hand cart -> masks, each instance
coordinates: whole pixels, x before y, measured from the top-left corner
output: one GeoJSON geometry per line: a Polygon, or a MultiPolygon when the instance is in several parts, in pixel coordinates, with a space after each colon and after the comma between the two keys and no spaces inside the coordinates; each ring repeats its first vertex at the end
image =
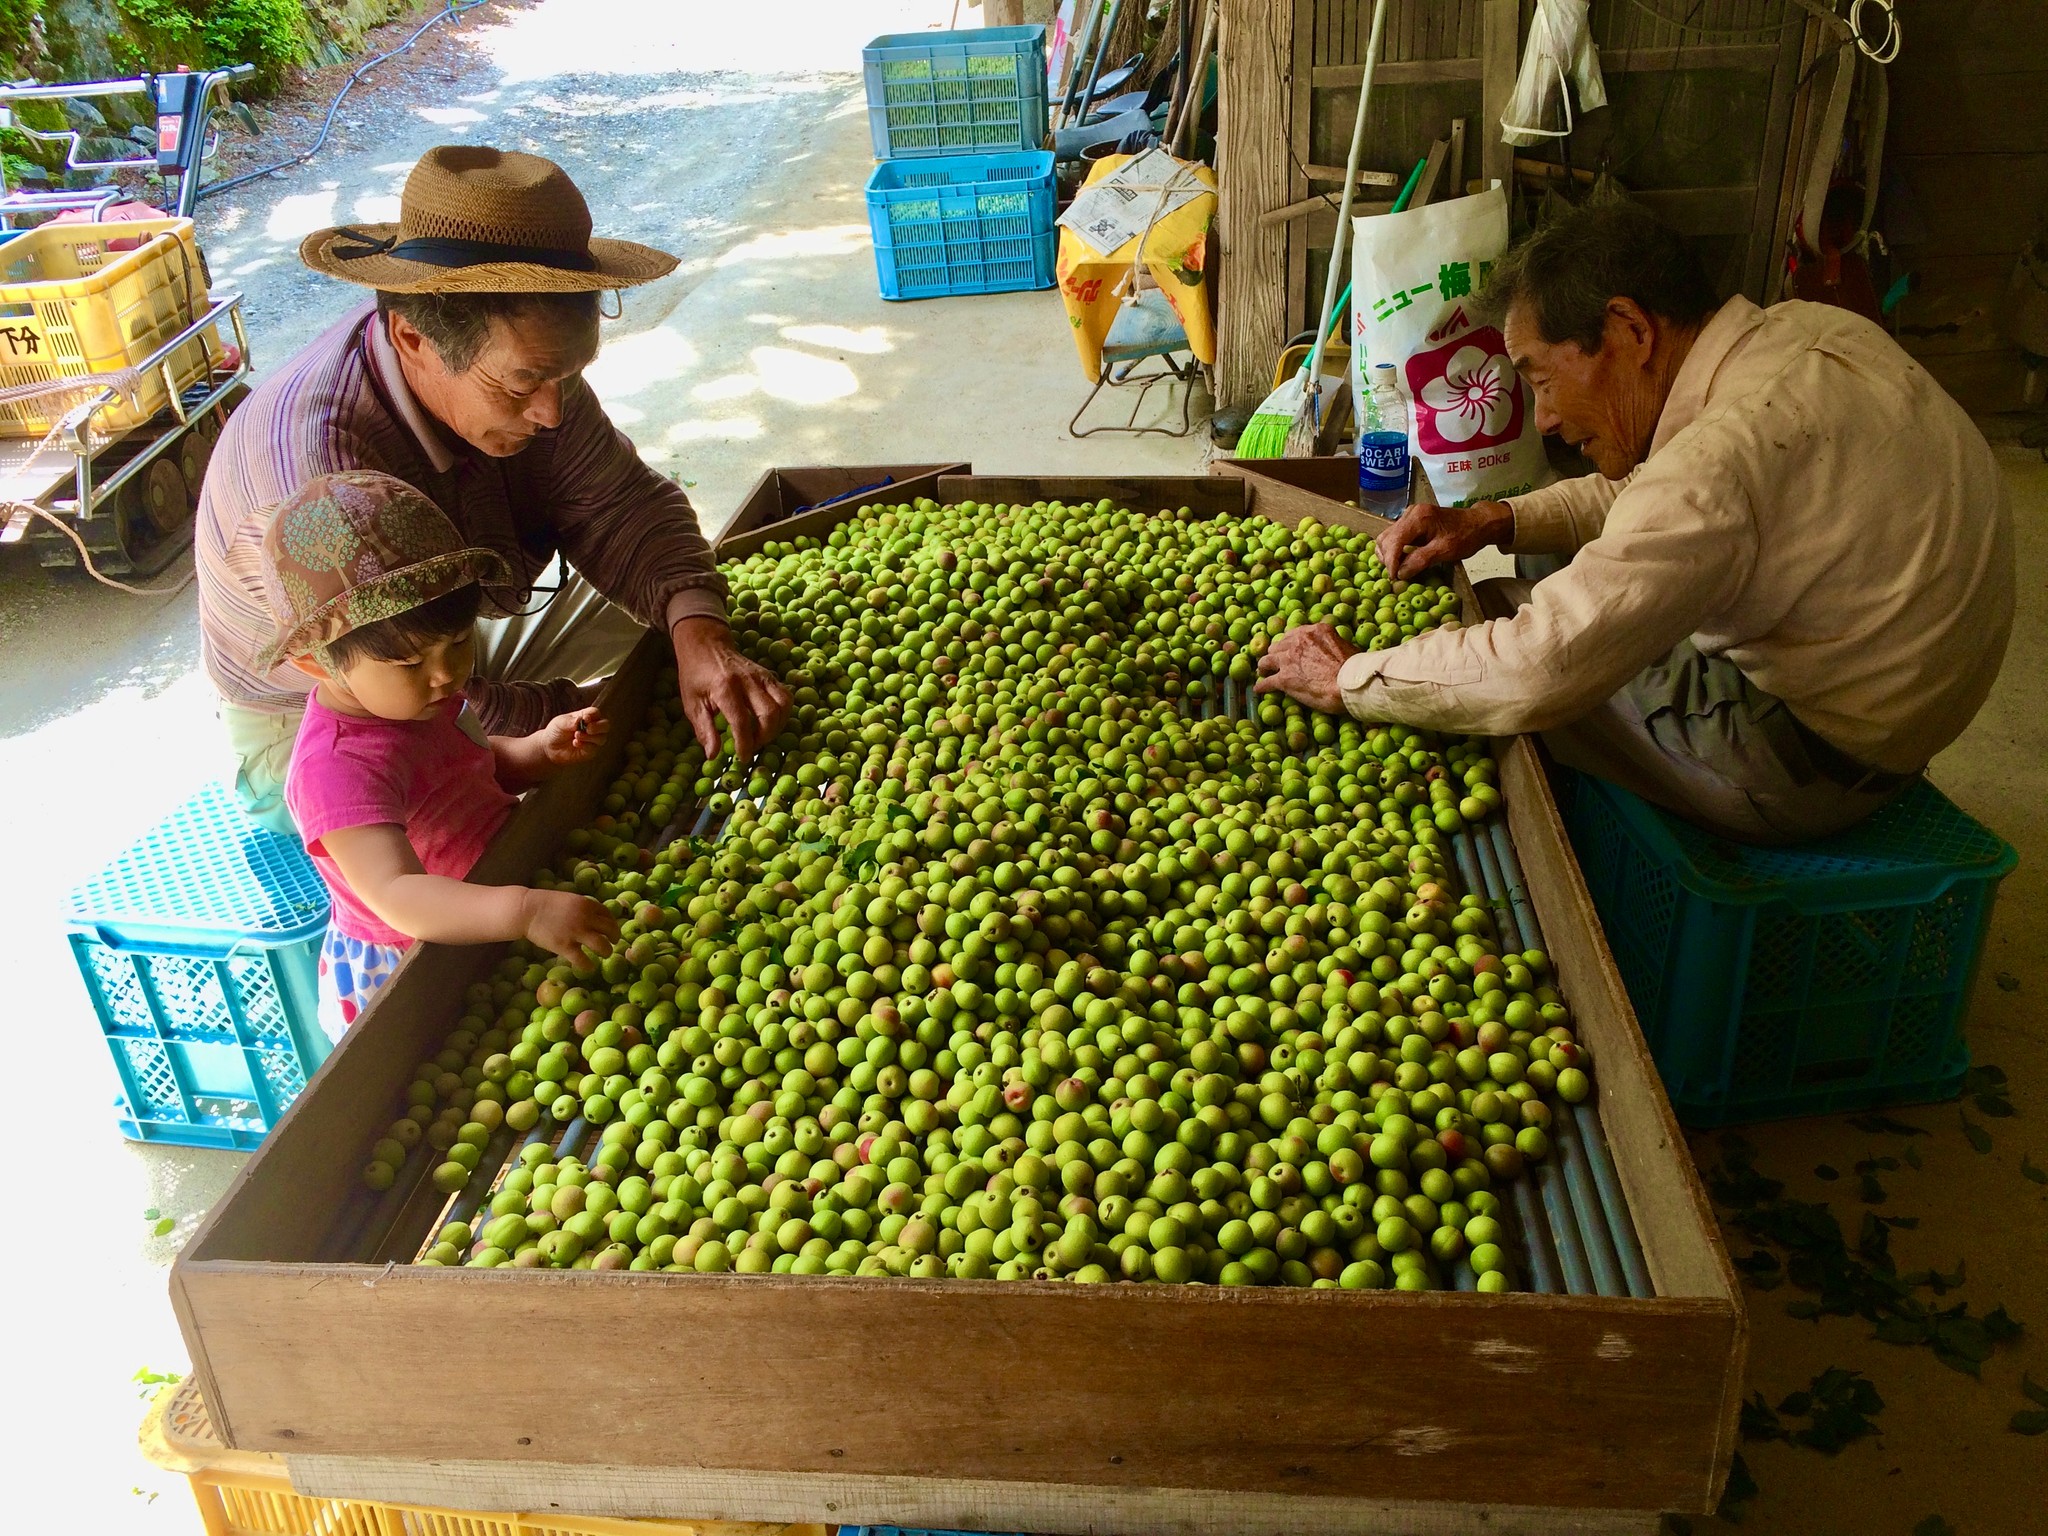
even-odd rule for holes
{"type": "Polygon", "coordinates": [[[204,472],[226,416],[248,392],[250,350],[237,293],[211,294],[204,261],[185,224],[200,195],[203,172],[219,145],[215,118],[228,108],[226,85],[254,73],[250,65],[225,68],[92,82],[0,85],[0,120],[41,141],[67,142],[66,167],[75,172],[156,172],[175,218],[106,224],[127,196],[119,185],[44,191],[0,186],[0,274],[9,268],[10,246],[48,232],[44,219],[64,223],[66,237],[101,231],[107,236],[61,262],[68,282],[49,283],[74,310],[115,301],[87,276],[115,274],[121,244],[164,246],[165,257],[188,256],[175,311],[165,320],[160,296],[150,344],[91,361],[81,377],[75,351],[9,335],[10,322],[26,323],[46,307],[1,287],[0,380],[56,396],[47,418],[30,409],[10,420],[0,404],[0,442],[0,545],[33,535],[46,568],[86,564],[96,574],[153,576],[187,547],[204,472]],[[91,158],[79,130],[38,130],[15,119],[16,103],[145,94],[157,107],[156,149],[117,159],[91,158]],[[96,220],[91,226],[65,222],[66,214],[96,220]],[[60,350],[75,360],[60,368],[53,361],[60,350]]]}

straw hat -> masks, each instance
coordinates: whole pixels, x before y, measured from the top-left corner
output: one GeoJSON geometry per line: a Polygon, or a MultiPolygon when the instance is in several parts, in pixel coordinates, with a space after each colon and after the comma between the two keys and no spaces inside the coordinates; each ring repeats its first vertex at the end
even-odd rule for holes
{"type": "Polygon", "coordinates": [[[406,482],[376,471],[345,471],[313,478],[281,505],[265,533],[261,563],[265,595],[277,627],[273,642],[256,657],[257,669],[268,672],[286,658],[311,654],[325,659],[325,646],[347,633],[425,605],[464,585],[509,583],[513,574],[503,556],[485,547],[469,545],[439,506],[406,482]]]}
{"type": "Polygon", "coordinates": [[[401,199],[399,223],[320,229],[301,242],[300,259],[317,272],[388,292],[581,292],[633,287],[665,276],[679,264],[675,257],[635,242],[591,237],[591,215],[583,195],[560,166],[540,157],[483,146],[458,145],[431,148],[410,171],[401,199]]]}

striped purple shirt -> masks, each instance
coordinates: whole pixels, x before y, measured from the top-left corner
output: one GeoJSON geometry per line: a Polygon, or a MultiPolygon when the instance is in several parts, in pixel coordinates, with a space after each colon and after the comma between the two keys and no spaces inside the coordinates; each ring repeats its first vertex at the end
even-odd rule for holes
{"type": "MultiPolygon", "coordinates": [[[[264,592],[260,546],[277,506],[318,474],[361,469],[392,473],[434,500],[468,540],[501,553],[515,574],[519,589],[486,594],[486,614],[527,611],[533,604],[531,586],[560,552],[597,590],[647,624],[671,626],[686,616],[725,617],[725,588],[684,491],[643,462],[580,376],[562,382],[560,424],[508,459],[477,454],[428,417],[409,392],[383,327],[369,310],[354,312],[258,387],[229,418],[209,465],[198,507],[195,544],[203,655],[209,675],[225,701],[265,712],[301,710],[310,681],[287,665],[259,673],[253,661],[277,629],[264,592]]],[[[478,682],[469,691],[480,716],[492,734],[526,734],[577,702],[573,692],[553,685],[478,682]]]]}

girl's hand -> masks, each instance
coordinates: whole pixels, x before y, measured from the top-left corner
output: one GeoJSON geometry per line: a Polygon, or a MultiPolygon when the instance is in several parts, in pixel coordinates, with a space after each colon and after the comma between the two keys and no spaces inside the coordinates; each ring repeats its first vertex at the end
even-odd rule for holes
{"type": "Polygon", "coordinates": [[[555,890],[528,890],[525,901],[523,937],[535,945],[550,950],[579,968],[588,964],[586,950],[601,958],[611,953],[620,931],[617,919],[598,901],[578,893],[555,890]]]}
{"type": "Polygon", "coordinates": [[[594,757],[607,736],[610,728],[609,722],[595,706],[554,718],[535,735],[544,762],[555,768],[567,767],[587,761],[594,757]]]}

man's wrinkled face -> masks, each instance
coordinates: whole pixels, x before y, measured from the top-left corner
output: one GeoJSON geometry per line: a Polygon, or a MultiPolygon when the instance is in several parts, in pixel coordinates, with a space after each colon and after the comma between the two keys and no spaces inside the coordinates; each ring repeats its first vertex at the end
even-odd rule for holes
{"type": "Polygon", "coordinates": [[[1545,342],[1525,304],[1511,306],[1502,329],[1510,359],[1534,392],[1539,430],[1562,438],[1590,458],[1605,478],[1620,479],[1646,457],[1668,389],[1653,365],[1658,325],[1627,299],[1611,301],[1601,349],[1589,354],[1575,341],[1545,342]]]}
{"type": "Polygon", "coordinates": [[[560,425],[562,386],[582,372],[596,355],[596,328],[565,327],[543,310],[491,318],[489,336],[468,368],[459,373],[451,371],[433,346],[400,316],[391,317],[393,343],[407,363],[407,377],[422,405],[435,419],[477,450],[492,457],[509,457],[522,451],[537,433],[560,425]]]}

